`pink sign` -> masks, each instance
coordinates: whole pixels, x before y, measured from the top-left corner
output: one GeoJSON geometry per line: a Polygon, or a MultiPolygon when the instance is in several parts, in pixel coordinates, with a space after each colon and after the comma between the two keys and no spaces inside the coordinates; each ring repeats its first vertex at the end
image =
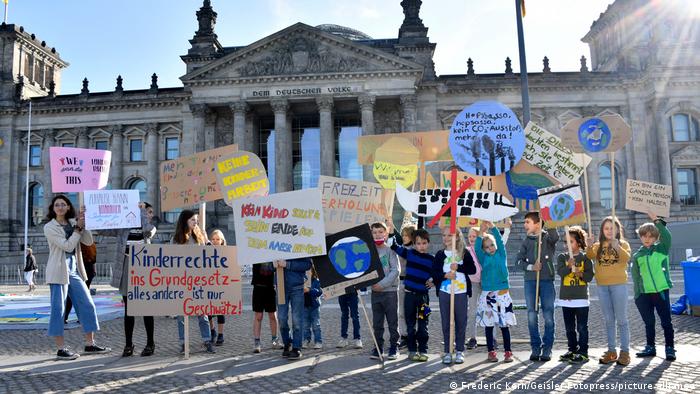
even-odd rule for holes
{"type": "Polygon", "coordinates": [[[75,148],[57,147],[49,147],[51,171],[52,193],[67,192],[79,192],[87,190],[95,190],[102,189],[107,186],[111,159],[111,151],[75,148]]]}

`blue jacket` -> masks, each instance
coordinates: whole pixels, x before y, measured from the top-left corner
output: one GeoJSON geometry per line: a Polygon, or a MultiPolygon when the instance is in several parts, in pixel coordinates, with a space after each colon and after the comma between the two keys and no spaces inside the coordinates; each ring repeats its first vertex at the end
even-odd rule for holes
{"type": "Polygon", "coordinates": [[[285,292],[287,293],[291,291],[303,290],[304,284],[306,280],[306,271],[310,270],[312,263],[310,258],[301,258],[295,259],[286,260],[286,266],[284,269],[284,278],[285,292]]]}
{"type": "Polygon", "coordinates": [[[321,296],[323,292],[321,288],[320,281],[319,279],[313,278],[311,281],[311,286],[308,292],[304,294],[304,306],[310,308],[319,308],[321,304],[321,296]]]}
{"type": "Polygon", "coordinates": [[[478,259],[482,266],[481,283],[483,291],[491,291],[504,290],[509,288],[509,276],[506,263],[507,258],[505,246],[502,241],[501,235],[497,228],[493,227],[491,232],[496,241],[497,249],[494,255],[489,255],[484,252],[482,246],[483,240],[482,236],[477,238],[474,249],[478,259]]]}

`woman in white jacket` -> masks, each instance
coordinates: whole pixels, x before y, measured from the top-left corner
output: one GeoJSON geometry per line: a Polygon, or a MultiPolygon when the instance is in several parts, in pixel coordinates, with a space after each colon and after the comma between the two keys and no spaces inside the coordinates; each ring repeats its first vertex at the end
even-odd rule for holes
{"type": "Polygon", "coordinates": [[[57,354],[57,360],[69,360],[76,359],[79,355],[69,350],[64,344],[64,324],[63,315],[65,306],[66,296],[70,295],[85,333],[86,343],[84,352],[91,354],[109,352],[109,348],[98,346],[94,341],[94,334],[99,328],[95,306],[85,282],[87,277],[82,262],[80,243],[87,245],[93,244],[92,234],[85,228],[84,210],[82,206],[78,218],[70,200],[65,195],[58,195],[53,198],[48,210],[47,218],[49,222],[44,226],[44,233],[48,242],[49,254],[46,270],[46,282],[50,288],[50,295],[51,311],[49,323],[48,335],[54,337],[58,349],[57,354]]]}

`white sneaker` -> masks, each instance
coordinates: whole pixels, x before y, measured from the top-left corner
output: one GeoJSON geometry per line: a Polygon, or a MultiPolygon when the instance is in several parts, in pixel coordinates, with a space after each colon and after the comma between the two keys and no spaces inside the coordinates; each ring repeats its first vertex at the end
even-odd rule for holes
{"type": "Polygon", "coordinates": [[[448,365],[452,363],[452,354],[448,353],[444,354],[444,355],[441,363],[448,365]]]}
{"type": "Polygon", "coordinates": [[[454,362],[456,364],[460,364],[464,363],[464,357],[463,352],[458,351],[456,354],[454,362]]]}
{"type": "Polygon", "coordinates": [[[280,349],[284,348],[283,344],[278,340],[280,339],[274,339],[276,340],[272,340],[271,345],[272,349],[280,349]]]}
{"type": "Polygon", "coordinates": [[[361,349],[363,348],[363,344],[361,339],[357,339],[353,341],[353,347],[356,349],[361,349]]]}
{"type": "Polygon", "coordinates": [[[254,345],[254,353],[261,353],[262,350],[261,345],[259,342],[254,345]]]}
{"type": "Polygon", "coordinates": [[[315,344],[314,342],[313,348],[319,350],[317,349],[321,349],[323,348],[323,344],[320,342],[316,342],[315,344]]]}
{"type": "Polygon", "coordinates": [[[348,346],[348,339],[346,338],[341,338],[336,346],[336,348],[344,348],[348,346]]]}
{"type": "Polygon", "coordinates": [[[308,341],[304,341],[302,345],[302,348],[307,349],[305,348],[310,348],[311,346],[311,342],[310,340],[308,341]]]}

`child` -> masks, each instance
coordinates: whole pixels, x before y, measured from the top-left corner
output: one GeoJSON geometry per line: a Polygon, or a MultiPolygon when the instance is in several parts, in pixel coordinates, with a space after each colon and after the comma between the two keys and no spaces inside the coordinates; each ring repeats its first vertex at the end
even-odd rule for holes
{"type": "Polygon", "coordinates": [[[322,335],[320,323],[320,309],[322,292],[319,279],[314,267],[312,265],[311,272],[311,278],[310,287],[304,287],[304,340],[307,348],[311,348],[311,337],[313,331],[314,342],[313,349],[322,349],[322,335]]]}
{"type": "Polygon", "coordinates": [[[424,362],[428,360],[427,351],[429,336],[428,329],[429,317],[425,310],[425,306],[429,305],[429,290],[432,286],[433,279],[431,278],[434,256],[428,253],[430,238],[429,234],[425,229],[416,230],[412,229],[413,239],[410,243],[415,247],[411,248],[406,246],[406,238],[403,239],[404,246],[397,245],[392,241],[390,247],[400,258],[406,260],[406,268],[404,272],[404,310],[403,314],[405,319],[407,337],[406,341],[409,353],[408,360],[424,362]],[[418,327],[416,332],[416,322],[418,327]]]}
{"type": "Polygon", "coordinates": [[[384,320],[386,319],[390,335],[389,342],[389,353],[386,359],[395,360],[398,356],[398,342],[400,337],[398,329],[398,296],[397,292],[400,270],[397,256],[385,243],[387,239],[387,225],[381,221],[371,224],[371,232],[376,245],[385,275],[382,280],[372,286],[371,298],[373,318],[373,328],[378,348],[373,350],[370,359],[380,359],[383,352],[383,346],[384,320]]]}
{"type": "Polygon", "coordinates": [[[336,347],[339,348],[344,348],[348,346],[348,327],[349,319],[352,318],[353,330],[353,347],[357,349],[363,348],[363,344],[361,339],[359,314],[358,312],[359,300],[357,292],[353,291],[352,293],[342,295],[338,297],[338,301],[341,312],[341,338],[336,347]]]}
{"type": "MultiPolygon", "coordinates": [[[[211,341],[217,346],[223,345],[224,341],[224,337],[223,333],[225,321],[225,315],[216,315],[218,326],[218,336],[214,324],[213,316],[209,316],[210,329],[211,337],[211,341]]],[[[210,241],[211,245],[218,246],[225,246],[227,243],[224,235],[221,230],[215,229],[211,234],[210,241]]]]}
{"type": "Polygon", "coordinates": [[[630,336],[628,322],[627,301],[628,296],[627,285],[628,276],[627,269],[631,253],[629,244],[625,241],[621,225],[618,219],[610,216],[602,220],[599,237],[599,241],[592,244],[592,238],[586,252],[587,257],[594,262],[594,269],[600,303],[603,313],[607,334],[608,349],[599,359],[599,363],[606,364],[616,362],[620,365],[627,366],[630,362],[629,348],[630,336]],[[616,325],[620,336],[621,348],[619,358],[616,352],[616,325]]]}
{"type": "Polygon", "coordinates": [[[472,294],[471,283],[468,276],[476,273],[476,268],[471,256],[465,249],[465,243],[461,230],[457,229],[454,256],[452,249],[454,234],[450,234],[450,228],[446,227],[442,229],[442,237],[445,249],[438,251],[433,261],[433,280],[438,294],[444,343],[443,364],[450,364],[454,361],[457,365],[464,362],[464,349],[467,323],[468,319],[468,296],[472,294]],[[450,304],[452,290],[454,294],[454,319],[456,350],[454,357],[450,352],[450,304]]]}
{"type": "Polygon", "coordinates": [[[642,243],[640,249],[634,254],[632,262],[632,274],[634,285],[634,291],[635,303],[644,322],[646,331],[646,347],[635,355],[639,357],[652,357],[656,355],[655,342],[655,320],[654,309],[659,316],[664,333],[666,361],[676,361],[676,353],[674,347],[674,331],[671,319],[669,289],[673,286],[669,273],[669,253],[671,246],[671,234],[667,229],[663,220],[650,212],[649,216],[653,223],[644,223],[637,231],[642,243]]]}
{"type": "Polygon", "coordinates": [[[27,292],[33,292],[36,288],[34,281],[34,275],[38,268],[36,264],[36,261],[31,248],[27,247],[26,250],[26,254],[24,272],[24,276],[27,283],[29,287],[27,292]]]}
{"type": "MultiPolygon", "coordinates": [[[[400,277],[398,294],[399,316],[399,321],[404,323],[404,328],[401,335],[399,346],[400,349],[407,346],[407,331],[408,333],[407,321],[404,314],[405,296],[405,290],[406,266],[407,260],[399,255],[400,277]]],[[[411,249],[413,246],[413,242],[414,234],[417,228],[412,224],[406,224],[401,228],[400,235],[403,247],[411,249]]],[[[396,229],[393,234],[397,234],[396,229]]]]}
{"type": "Polygon", "coordinates": [[[568,240],[573,257],[572,259],[568,252],[558,255],[557,271],[561,277],[560,296],[559,304],[562,308],[563,317],[565,325],[568,345],[568,352],[560,357],[560,361],[575,363],[585,363],[589,361],[588,354],[588,317],[589,311],[588,284],[593,278],[593,268],[591,260],[587,258],[583,252],[586,247],[586,234],[580,226],[574,226],[569,229],[568,240]]]}
{"type": "Polygon", "coordinates": [[[538,212],[530,212],[525,215],[524,225],[527,235],[518,253],[516,265],[525,271],[524,290],[528,314],[528,327],[530,338],[531,352],[530,361],[550,361],[555,334],[554,306],[555,294],[554,279],[555,273],[554,262],[556,244],[559,239],[556,229],[550,229],[544,233],[538,212]],[[539,289],[540,307],[545,321],[544,330],[544,336],[540,336],[536,306],[537,271],[539,274],[539,289]],[[541,234],[541,243],[537,244],[541,234]]]}
{"type": "Polygon", "coordinates": [[[302,342],[304,303],[304,293],[303,288],[306,281],[306,272],[311,268],[312,264],[310,258],[297,258],[299,259],[281,260],[275,260],[272,265],[275,269],[279,267],[284,268],[284,278],[285,304],[278,304],[281,336],[284,343],[284,348],[282,356],[291,360],[299,360],[302,356],[301,350],[302,342]],[[292,334],[290,337],[289,316],[289,310],[290,306],[292,317],[292,334]]]}
{"type": "Polygon", "coordinates": [[[481,327],[485,327],[485,332],[488,350],[488,361],[493,362],[498,361],[494,343],[494,328],[497,324],[501,329],[504,347],[504,362],[513,362],[509,327],[516,325],[516,319],[513,310],[512,300],[509,291],[509,277],[506,260],[507,256],[500,232],[490,222],[482,222],[480,232],[482,236],[477,238],[474,249],[482,266],[481,281],[482,290],[477,307],[477,320],[481,327]]]}
{"type": "Polygon", "coordinates": [[[272,263],[252,264],[252,280],[251,284],[253,285],[252,298],[253,309],[255,316],[253,325],[254,343],[254,353],[259,353],[262,351],[260,338],[264,313],[267,312],[271,334],[271,344],[273,349],[279,349],[280,345],[277,335],[278,320],[276,315],[277,307],[276,293],[274,285],[274,269],[272,263]]]}

